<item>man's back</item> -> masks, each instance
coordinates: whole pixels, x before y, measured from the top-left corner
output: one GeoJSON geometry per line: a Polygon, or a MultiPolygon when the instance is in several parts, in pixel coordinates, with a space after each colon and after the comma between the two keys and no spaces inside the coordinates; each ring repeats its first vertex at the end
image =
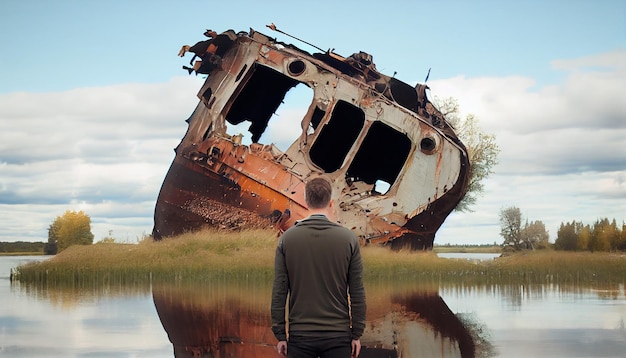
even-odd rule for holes
{"type": "Polygon", "coordinates": [[[282,235],[280,244],[289,276],[290,289],[289,310],[290,331],[329,331],[350,332],[350,316],[348,300],[348,291],[358,303],[360,295],[364,296],[363,285],[355,285],[361,281],[361,262],[359,242],[351,231],[331,222],[324,215],[314,215],[301,221],[282,235]],[[354,282],[355,286],[350,291],[349,282],[354,282]],[[351,275],[353,280],[349,280],[351,275]]]}
{"type": "Polygon", "coordinates": [[[277,350],[281,356],[298,357],[357,357],[360,351],[360,338],[364,331],[366,310],[365,295],[362,279],[362,264],[359,242],[354,233],[347,229],[328,220],[328,216],[334,214],[331,182],[322,177],[316,177],[307,182],[305,186],[305,200],[310,213],[309,217],[298,222],[282,235],[276,248],[275,263],[275,272],[271,306],[272,330],[278,341],[277,350]],[[289,340],[287,341],[287,323],[285,317],[287,296],[289,299],[289,340]]]}

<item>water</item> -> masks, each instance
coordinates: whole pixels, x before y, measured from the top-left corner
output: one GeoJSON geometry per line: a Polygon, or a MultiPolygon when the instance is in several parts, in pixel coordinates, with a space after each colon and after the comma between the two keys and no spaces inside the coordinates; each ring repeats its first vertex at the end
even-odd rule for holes
{"type": "Polygon", "coordinates": [[[46,259],[38,256],[23,256],[11,257],[0,256],[0,357],[152,357],[173,357],[171,345],[157,315],[149,290],[119,290],[112,292],[89,292],[55,290],[41,291],[29,290],[18,283],[11,284],[9,280],[10,269],[28,261],[46,259]]]}
{"type": "Polygon", "coordinates": [[[442,258],[461,259],[466,259],[472,261],[479,261],[492,260],[502,255],[498,253],[437,253],[437,256],[442,258]]]}
{"type": "MultiPolygon", "coordinates": [[[[273,348],[274,339],[269,328],[269,306],[271,289],[269,285],[250,282],[225,283],[197,286],[111,287],[84,290],[35,289],[9,282],[9,269],[27,260],[38,260],[42,257],[0,257],[0,357],[175,357],[205,356],[210,357],[277,357],[273,348]]],[[[368,301],[368,324],[362,342],[365,347],[360,357],[626,357],[626,299],[623,285],[598,290],[588,287],[561,287],[556,285],[520,286],[462,286],[421,287],[417,285],[399,286],[392,283],[368,284],[366,286],[368,301]]]]}

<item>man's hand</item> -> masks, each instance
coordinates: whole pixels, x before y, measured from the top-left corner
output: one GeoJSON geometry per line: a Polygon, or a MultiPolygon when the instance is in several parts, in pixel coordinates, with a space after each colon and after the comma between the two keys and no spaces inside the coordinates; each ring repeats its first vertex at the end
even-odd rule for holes
{"type": "MultiPolygon", "coordinates": [[[[276,348],[278,352],[281,357],[286,357],[287,353],[287,342],[285,341],[279,341],[276,348]]],[[[359,350],[360,348],[360,342],[359,344],[359,350]]]]}
{"type": "Polygon", "coordinates": [[[352,358],[357,358],[360,353],[361,348],[361,344],[359,339],[355,339],[357,340],[352,340],[351,345],[352,348],[351,355],[352,358]]]}

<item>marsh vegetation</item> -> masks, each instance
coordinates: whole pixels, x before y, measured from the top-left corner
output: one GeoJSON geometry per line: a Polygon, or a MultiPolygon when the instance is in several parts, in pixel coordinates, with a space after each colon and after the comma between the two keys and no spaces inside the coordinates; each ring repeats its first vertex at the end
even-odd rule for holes
{"type": "MultiPolygon", "coordinates": [[[[251,230],[239,232],[204,231],[184,234],[179,237],[157,241],[146,239],[137,244],[99,243],[92,245],[76,245],[47,260],[18,267],[14,273],[14,279],[27,283],[50,285],[91,286],[102,284],[136,284],[154,282],[208,282],[218,280],[250,280],[269,283],[273,277],[273,261],[277,238],[274,231],[251,230]]],[[[392,251],[384,247],[367,246],[362,248],[365,281],[382,281],[472,285],[485,284],[589,284],[593,285],[622,284],[626,281],[626,255],[619,253],[568,252],[548,250],[518,252],[492,260],[478,262],[462,259],[439,258],[435,252],[392,251]]]]}

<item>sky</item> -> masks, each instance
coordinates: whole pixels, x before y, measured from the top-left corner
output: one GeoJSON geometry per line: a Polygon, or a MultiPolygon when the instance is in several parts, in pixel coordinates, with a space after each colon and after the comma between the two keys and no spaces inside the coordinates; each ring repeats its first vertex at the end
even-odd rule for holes
{"type": "Polygon", "coordinates": [[[573,220],[591,225],[600,218],[616,219],[619,225],[626,220],[626,0],[581,1],[577,0],[457,1],[320,1],[301,3],[282,1],[178,1],[2,0],[0,6],[0,241],[47,241],[47,229],[54,219],[68,210],[82,210],[91,217],[94,242],[110,235],[120,242],[136,242],[152,231],[154,206],[161,184],[174,156],[173,150],[186,132],[186,120],[199,102],[196,95],[203,82],[202,76],[189,75],[181,67],[191,59],[176,56],[181,46],[202,40],[205,29],[247,31],[251,28],[309,51],[317,50],[265,27],[273,22],[279,29],[316,46],[346,56],[359,51],[372,54],[378,70],[411,84],[424,81],[430,67],[429,84],[432,98],[457,98],[463,115],[473,114],[484,133],[494,135],[501,152],[493,174],[484,182],[485,190],[470,213],[453,212],[438,232],[434,244],[501,244],[499,212],[513,205],[521,209],[523,220],[544,222],[553,243],[560,225],[573,220]]]}

